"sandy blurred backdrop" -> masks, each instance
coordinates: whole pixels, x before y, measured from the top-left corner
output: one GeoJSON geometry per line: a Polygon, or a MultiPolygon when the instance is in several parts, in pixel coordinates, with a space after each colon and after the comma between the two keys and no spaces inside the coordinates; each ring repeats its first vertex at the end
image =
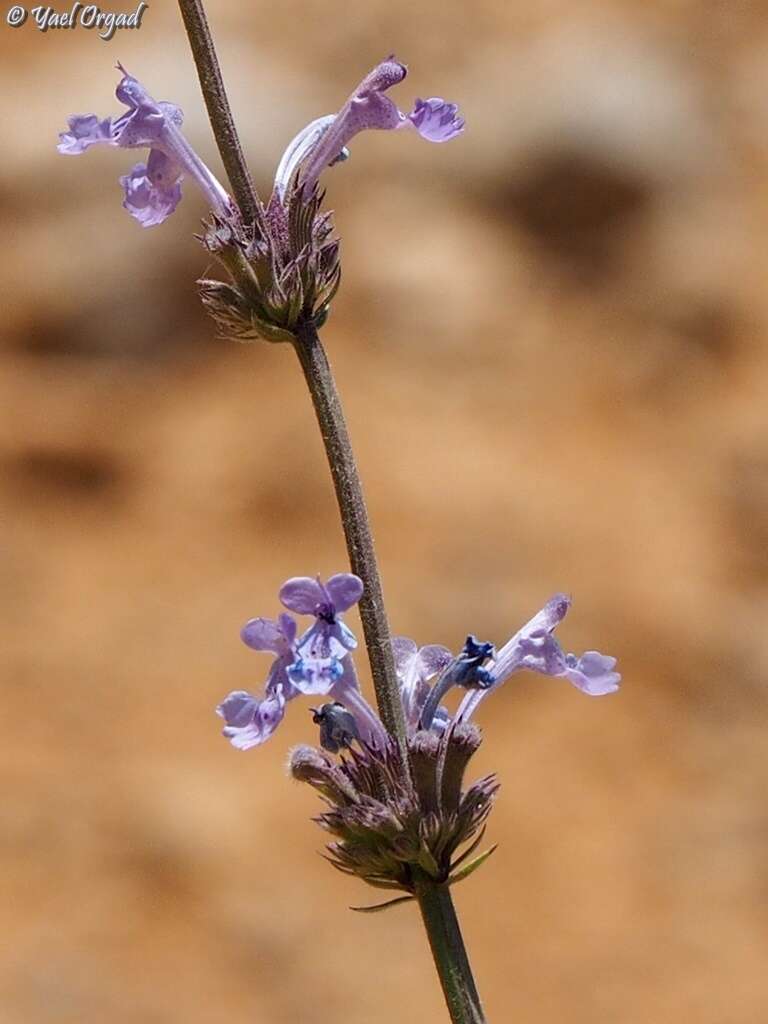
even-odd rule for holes
{"type": "MultiPolygon", "coordinates": [[[[537,1024],[756,1024],[768,1018],[766,897],[768,673],[768,372],[765,238],[768,234],[768,12],[759,2],[422,2],[212,4],[211,17],[244,143],[262,194],[288,139],[311,118],[336,109],[369,67],[392,50],[411,65],[397,101],[438,94],[461,102],[468,133],[443,148],[386,133],[358,138],[351,161],[326,177],[343,244],[344,283],[325,331],[364,474],[394,631],[457,648],[468,629],[499,643],[559,588],[575,597],[560,636],[568,650],[596,647],[619,657],[626,684],[618,696],[590,701],[562,682],[524,674],[482,708],[487,740],[473,768],[499,771],[503,786],[488,834],[501,850],[456,896],[490,1020],[537,1024]]],[[[319,802],[283,774],[287,748],[314,735],[306,710],[296,704],[270,745],[241,755],[223,741],[212,708],[231,688],[257,688],[268,663],[237,640],[242,621],[279,610],[274,594],[286,576],[343,569],[346,559],[322,452],[292,352],[281,347],[216,344],[193,289],[209,262],[192,238],[205,208],[191,185],[173,219],[144,231],[121,209],[117,179],[141,155],[105,149],[63,158],[53,148],[69,112],[114,113],[117,58],[156,95],[183,106],[188,134],[209,164],[221,171],[175,4],[152,2],[140,29],[104,43],[90,32],[0,26],[5,128],[0,190],[6,252],[2,276],[3,735],[0,819],[1,1024],[243,1024],[443,1022],[445,1012],[414,908],[365,919],[345,909],[378,894],[339,877],[317,855],[323,836],[309,821],[319,802]]]]}

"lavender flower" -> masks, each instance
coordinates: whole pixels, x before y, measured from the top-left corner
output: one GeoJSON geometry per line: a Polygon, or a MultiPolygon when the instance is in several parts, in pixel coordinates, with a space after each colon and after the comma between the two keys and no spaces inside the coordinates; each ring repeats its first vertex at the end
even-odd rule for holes
{"type": "Polygon", "coordinates": [[[119,178],[124,192],[123,207],[146,228],[162,223],[175,209],[181,198],[181,179],[185,174],[193,178],[202,190],[215,214],[223,215],[231,211],[231,202],[227,193],[192,148],[180,130],[183,119],[182,111],[171,103],[155,101],[140,83],[117,64],[123,76],[116,89],[116,98],[129,109],[119,117],[100,120],[96,114],[74,115],[68,119],[69,130],[60,134],[59,153],[78,156],[94,145],[149,149],[148,162],[135,164],[129,173],[119,178]]]}
{"type": "Polygon", "coordinates": [[[286,702],[300,692],[289,679],[288,670],[295,660],[295,640],[297,629],[296,623],[291,616],[283,613],[277,620],[258,618],[249,620],[241,631],[241,638],[246,645],[258,651],[270,651],[277,655],[268,672],[263,698],[257,698],[245,691],[234,691],[218,706],[217,712],[227,723],[223,732],[235,748],[246,750],[262,743],[270,737],[282,720],[286,702]]]}
{"type": "Polygon", "coordinates": [[[227,723],[223,730],[223,734],[236,749],[247,750],[264,742],[270,737],[282,720],[284,713],[286,698],[281,687],[277,687],[271,695],[266,694],[261,700],[245,691],[232,691],[217,708],[217,712],[227,723]]]}
{"type": "Polygon", "coordinates": [[[341,614],[357,603],[363,591],[362,582],[357,576],[347,573],[334,575],[324,584],[317,578],[299,577],[288,580],[280,590],[280,601],[290,610],[302,615],[314,615],[315,621],[297,643],[297,660],[292,671],[300,677],[304,671],[303,664],[310,666],[323,666],[337,677],[341,675],[340,659],[357,646],[356,638],[340,618],[341,614]]]}
{"type": "Polygon", "coordinates": [[[528,669],[547,675],[565,678],[584,693],[594,696],[605,695],[616,691],[622,678],[615,670],[616,659],[591,650],[579,657],[564,653],[553,634],[555,629],[564,618],[571,605],[570,597],[557,593],[547,603],[542,610],[520,629],[499,651],[488,667],[489,683],[483,688],[471,690],[463,699],[456,718],[467,721],[483,699],[501,685],[512,674],[521,669],[528,669]]]}
{"type": "Polygon", "coordinates": [[[313,121],[292,140],[279,164],[275,182],[275,195],[284,202],[294,175],[303,165],[302,178],[304,194],[310,193],[324,170],[346,156],[348,143],[360,132],[369,129],[386,130],[413,128],[425,139],[432,142],[446,142],[464,131],[464,120],[458,114],[458,106],[436,97],[425,100],[417,99],[410,114],[403,114],[385,93],[391,87],[401,82],[407,75],[407,67],[390,56],[370,72],[358,86],[337,114],[324,116],[313,121]]]}
{"type": "Polygon", "coordinates": [[[361,694],[353,666],[346,656],[358,644],[355,637],[338,616],[357,602],[362,592],[362,584],[358,577],[344,573],[331,577],[325,585],[317,578],[301,577],[288,580],[280,590],[280,598],[286,606],[300,614],[314,615],[315,621],[298,640],[297,623],[291,615],[282,612],[277,620],[258,618],[250,619],[241,630],[241,638],[246,645],[257,651],[274,653],[275,657],[268,671],[262,698],[242,690],[232,691],[216,709],[226,723],[223,733],[236,748],[245,750],[263,743],[270,737],[282,720],[287,702],[302,694],[331,695],[349,708],[357,723],[356,734],[373,745],[383,743],[384,731],[378,719],[361,694]]]}

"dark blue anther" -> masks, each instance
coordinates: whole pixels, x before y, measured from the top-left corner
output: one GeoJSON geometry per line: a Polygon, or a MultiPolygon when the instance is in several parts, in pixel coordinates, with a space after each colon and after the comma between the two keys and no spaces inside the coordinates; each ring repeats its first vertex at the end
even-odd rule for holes
{"type": "Polygon", "coordinates": [[[481,642],[473,635],[469,635],[460,653],[447,667],[431,689],[423,708],[419,727],[429,730],[440,702],[454,684],[466,688],[487,689],[493,684],[494,678],[491,672],[482,666],[484,661],[495,655],[494,645],[489,642],[481,642]]]}
{"type": "Polygon", "coordinates": [[[494,654],[494,645],[489,642],[479,642],[475,636],[470,634],[467,638],[463,648],[448,670],[450,674],[451,685],[459,685],[467,688],[471,687],[486,688],[492,684],[493,678],[490,672],[482,667],[483,663],[494,654]]]}

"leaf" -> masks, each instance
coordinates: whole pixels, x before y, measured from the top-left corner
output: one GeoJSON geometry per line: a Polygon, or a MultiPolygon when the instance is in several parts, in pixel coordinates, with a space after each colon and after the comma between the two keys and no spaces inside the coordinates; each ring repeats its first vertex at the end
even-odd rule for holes
{"type": "Polygon", "coordinates": [[[486,826],[484,826],[476,838],[459,856],[451,865],[451,870],[455,869],[469,857],[481,843],[486,831],[486,826]]]}
{"type": "Polygon", "coordinates": [[[350,906],[350,910],[361,913],[376,913],[405,902],[413,901],[414,897],[409,895],[387,901],[383,903],[369,906],[350,906]]]}
{"type": "Polygon", "coordinates": [[[418,863],[426,872],[434,878],[440,877],[440,868],[431,851],[424,841],[422,840],[418,856],[418,863]]]}
{"type": "Polygon", "coordinates": [[[375,876],[371,875],[362,875],[363,880],[368,884],[375,888],[397,890],[402,891],[403,885],[399,882],[393,881],[375,876]]]}
{"type": "Polygon", "coordinates": [[[490,848],[464,866],[460,871],[455,874],[450,876],[447,881],[448,886],[454,884],[465,879],[482,865],[495,851],[498,847],[498,843],[490,848]]]}

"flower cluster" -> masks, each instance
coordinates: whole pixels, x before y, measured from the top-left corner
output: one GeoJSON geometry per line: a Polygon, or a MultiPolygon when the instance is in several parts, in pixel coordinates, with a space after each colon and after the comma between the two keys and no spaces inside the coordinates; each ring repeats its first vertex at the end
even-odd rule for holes
{"type": "Polygon", "coordinates": [[[347,158],[349,142],[364,129],[411,129],[430,142],[447,142],[465,129],[455,105],[439,98],[417,99],[411,112],[405,115],[385,93],[405,78],[407,68],[390,56],[368,74],[337,113],[316,118],[293,138],[279,162],[270,201],[257,204],[255,222],[246,224],[227,194],[181,133],[182,113],[174,104],[154,101],[141,84],[118,65],[123,75],[115,95],[129,110],[119,118],[102,120],[93,114],[71,116],[68,131],[60,134],[59,152],[76,155],[99,143],[122,148],[149,148],[148,162],[136,164],[120,181],[124,190],[124,206],[145,228],[162,223],[175,209],[181,197],[181,179],[185,174],[195,180],[207,199],[213,217],[200,238],[206,249],[218,258],[230,275],[231,282],[208,279],[199,282],[202,301],[224,336],[240,340],[293,341],[300,323],[323,324],[340,279],[339,242],[333,237],[330,214],[320,214],[319,178],[325,169],[347,158]]]}
{"type": "Polygon", "coordinates": [[[330,214],[320,214],[319,179],[325,170],[349,157],[348,143],[363,130],[412,129],[429,142],[447,142],[465,129],[455,105],[439,98],[417,99],[412,111],[406,116],[385,93],[405,78],[408,69],[390,56],[369,73],[338,112],[313,119],[289,144],[279,162],[269,203],[258,207],[256,224],[246,226],[217,216],[202,239],[206,247],[224,263],[232,279],[231,283],[209,280],[200,282],[202,300],[224,336],[240,340],[292,341],[301,322],[312,322],[316,328],[323,324],[340,280],[339,243],[333,236],[330,214]]]}
{"type": "Polygon", "coordinates": [[[620,680],[615,659],[591,650],[580,656],[563,652],[553,633],[569,609],[570,599],[558,593],[499,649],[470,635],[456,657],[444,645],[419,646],[407,637],[395,637],[392,647],[407,732],[411,771],[404,770],[397,747],[360,691],[352,656],[357,641],[341,617],[362,595],[362,583],[356,575],[341,573],[324,582],[304,576],[286,581],[279,597],[287,611],[314,617],[312,623],[300,637],[294,617],[283,612],[276,621],[258,618],[248,621],[240,634],[248,647],[275,654],[261,698],[240,690],[230,694],[217,709],[226,722],[224,734],[238,749],[247,749],[268,740],[283,717],[287,701],[301,694],[329,696],[329,701],[312,710],[322,749],[303,745],[291,752],[290,769],[293,776],[314,786],[332,807],[316,820],[336,838],[329,846],[329,859],[340,870],[358,875],[373,885],[413,893],[419,871],[440,882],[457,882],[482,862],[485,854],[469,862],[470,850],[457,854],[460,847],[470,842],[474,851],[498,786],[492,775],[463,790],[464,772],[482,737],[472,718],[482,700],[516,672],[525,669],[565,679],[587,695],[598,696],[617,691],[620,680]],[[466,691],[454,715],[440,702],[453,686],[466,691]]]}

